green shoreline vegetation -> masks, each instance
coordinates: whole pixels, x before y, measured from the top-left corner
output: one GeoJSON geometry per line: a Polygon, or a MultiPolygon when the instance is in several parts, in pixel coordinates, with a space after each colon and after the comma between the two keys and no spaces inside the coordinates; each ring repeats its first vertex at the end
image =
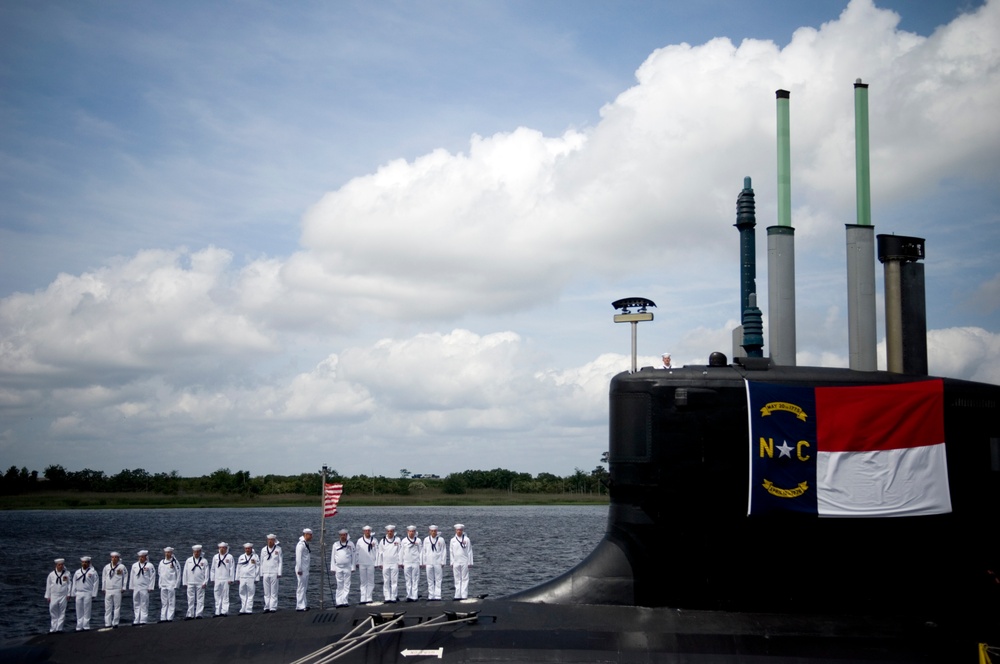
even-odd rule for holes
{"type": "MultiPolygon", "coordinates": [[[[0,510],[251,507],[315,507],[320,510],[322,477],[319,473],[304,473],[292,476],[269,475],[253,477],[246,471],[233,472],[225,467],[203,477],[182,478],[176,472],[151,474],[142,469],[126,470],[112,476],[94,470],[67,471],[60,466],[49,466],[40,477],[38,472],[12,466],[0,479],[0,510]]],[[[577,468],[572,476],[560,477],[546,472],[533,476],[504,469],[463,471],[443,477],[414,475],[402,468],[399,478],[360,475],[344,478],[332,470],[327,472],[327,481],[344,484],[341,506],[352,506],[600,505],[607,504],[607,469],[598,465],[590,474],[577,468]]]]}

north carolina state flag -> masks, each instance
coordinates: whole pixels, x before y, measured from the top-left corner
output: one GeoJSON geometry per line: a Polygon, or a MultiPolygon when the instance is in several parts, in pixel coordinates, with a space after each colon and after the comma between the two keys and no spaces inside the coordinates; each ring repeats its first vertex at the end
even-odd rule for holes
{"type": "Polygon", "coordinates": [[[951,512],[944,438],[943,383],[940,379],[899,384],[850,387],[804,387],[747,382],[750,428],[751,471],[748,513],[757,514],[779,511],[814,513],[823,516],[886,517],[935,514],[951,512]]]}

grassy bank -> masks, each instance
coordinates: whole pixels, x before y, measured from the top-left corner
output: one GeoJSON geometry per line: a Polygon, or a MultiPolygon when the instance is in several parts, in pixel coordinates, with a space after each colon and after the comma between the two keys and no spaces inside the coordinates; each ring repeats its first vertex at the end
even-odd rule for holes
{"type": "MultiPolygon", "coordinates": [[[[34,493],[0,497],[0,510],[53,509],[121,509],[125,508],[296,507],[319,507],[320,497],[297,494],[245,496],[211,493],[176,495],[141,493],[33,492],[34,493]]],[[[569,505],[608,504],[608,495],[569,493],[515,493],[493,490],[471,490],[464,494],[449,495],[439,489],[430,488],[405,495],[391,494],[343,494],[341,506],[423,506],[569,505]]]]}

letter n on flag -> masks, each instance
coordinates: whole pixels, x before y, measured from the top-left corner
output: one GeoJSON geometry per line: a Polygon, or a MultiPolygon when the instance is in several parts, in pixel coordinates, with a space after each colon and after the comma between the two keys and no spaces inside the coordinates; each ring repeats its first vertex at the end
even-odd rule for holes
{"type": "Polygon", "coordinates": [[[789,511],[839,517],[897,517],[946,513],[951,511],[944,434],[943,383],[940,379],[898,384],[843,387],[806,387],[747,382],[750,438],[750,467],[749,514],[789,511]]]}
{"type": "Polygon", "coordinates": [[[324,485],[324,518],[334,517],[337,513],[337,506],[343,491],[343,485],[339,483],[332,484],[328,483],[324,485]]]}

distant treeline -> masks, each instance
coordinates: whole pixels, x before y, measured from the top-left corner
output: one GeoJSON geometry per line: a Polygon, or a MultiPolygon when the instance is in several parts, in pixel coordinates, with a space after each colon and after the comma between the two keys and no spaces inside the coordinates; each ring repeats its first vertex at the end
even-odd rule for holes
{"type": "MultiPolygon", "coordinates": [[[[0,479],[0,495],[14,495],[42,491],[80,491],[84,492],[180,494],[229,494],[246,496],[298,494],[320,496],[322,477],[318,472],[287,476],[279,475],[251,476],[248,471],[220,468],[209,475],[188,478],[182,477],[176,471],[152,474],[143,469],[125,469],[114,475],[89,469],[69,471],[59,465],[50,465],[39,475],[38,471],[11,466],[0,479]]],[[[346,494],[386,494],[403,495],[434,488],[449,494],[464,494],[467,490],[490,489],[521,493],[604,493],[608,471],[600,464],[590,473],[577,468],[572,475],[562,477],[549,473],[529,474],[504,469],[482,470],[468,470],[441,478],[420,476],[414,477],[404,468],[398,478],[361,475],[345,477],[332,470],[328,471],[327,482],[342,482],[346,494]]]]}

